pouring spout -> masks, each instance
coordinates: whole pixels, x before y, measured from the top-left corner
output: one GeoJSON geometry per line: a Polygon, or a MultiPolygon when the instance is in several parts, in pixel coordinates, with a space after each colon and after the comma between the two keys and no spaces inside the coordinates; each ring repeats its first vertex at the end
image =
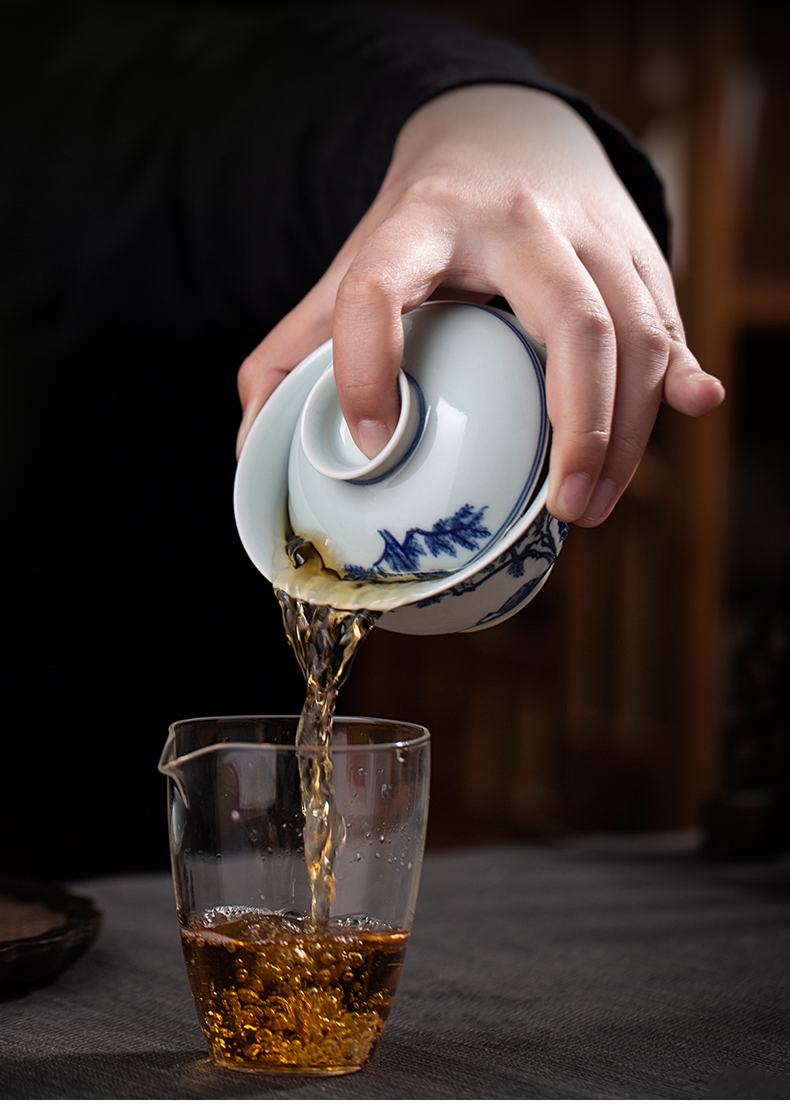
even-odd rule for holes
{"type": "Polygon", "coordinates": [[[264,718],[241,716],[195,718],[177,721],[169,726],[167,738],[158,763],[158,770],[174,781],[187,807],[189,791],[199,803],[197,787],[203,784],[209,765],[216,762],[216,753],[240,745],[244,747],[268,742],[293,744],[297,719],[289,717],[275,718],[264,718]]]}
{"type": "Polygon", "coordinates": [[[182,770],[184,764],[192,757],[189,752],[184,753],[183,749],[178,746],[181,742],[180,735],[180,722],[176,722],[169,727],[168,736],[158,763],[158,770],[173,781],[186,808],[189,808],[188,788],[182,770]]]}
{"type": "Polygon", "coordinates": [[[158,762],[157,768],[161,773],[172,776],[176,776],[173,767],[173,763],[176,757],[175,748],[176,736],[175,725],[170,725],[168,732],[168,736],[158,762]]]}

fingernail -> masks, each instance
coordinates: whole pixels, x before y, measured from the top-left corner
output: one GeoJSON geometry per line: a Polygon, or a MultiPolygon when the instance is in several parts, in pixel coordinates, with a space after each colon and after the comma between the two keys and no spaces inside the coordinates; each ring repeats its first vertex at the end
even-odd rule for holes
{"type": "Polygon", "coordinates": [[[617,489],[616,485],[612,480],[605,478],[597,482],[583,515],[586,521],[597,522],[605,517],[614,499],[617,489]]]}
{"type": "Polygon", "coordinates": [[[714,380],[721,384],[721,380],[716,376],[701,369],[697,369],[689,373],[689,380],[700,381],[714,380]]]}
{"type": "Polygon", "coordinates": [[[577,473],[567,477],[562,484],[557,499],[557,506],[560,513],[569,520],[574,520],[580,516],[587,503],[590,493],[591,477],[586,473],[577,473]]]}
{"type": "Polygon", "coordinates": [[[368,459],[374,459],[388,443],[391,437],[391,432],[383,422],[376,420],[366,420],[359,421],[357,428],[357,435],[359,447],[368,459]]]}

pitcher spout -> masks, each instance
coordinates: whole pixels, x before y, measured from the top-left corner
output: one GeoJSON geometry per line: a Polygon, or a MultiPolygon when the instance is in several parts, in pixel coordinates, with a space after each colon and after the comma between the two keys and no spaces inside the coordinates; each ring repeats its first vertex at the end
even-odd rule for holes
{"type": "MultiPolygon", "coordinates": [[[[292,744],[295,736],[295,722],[293,718],[255,717],[206,717],[177,721],[170,725],[167,738],[157,768],[175,784],[186,807],[190,807],[190,797],[199,802],[211,778],[223,775],[223,767],[218,764],[218,755],[224,762],[226,758],[222,753],[233,749],[265,744],[292,744]]],[[[225,773],[230,769],[227,761],[225,773]]]]}
{"type": "Polygon", "coordinates": [[[184,774],[184,767],[194,755],[194,751],[190,752],[183,747],[183,738],[180,730],[181,722],[171,724],[168,730],[168,735],[158,763],[158,770],[172,780],[185,807],[189,808],[188,788],[184,774]]]}

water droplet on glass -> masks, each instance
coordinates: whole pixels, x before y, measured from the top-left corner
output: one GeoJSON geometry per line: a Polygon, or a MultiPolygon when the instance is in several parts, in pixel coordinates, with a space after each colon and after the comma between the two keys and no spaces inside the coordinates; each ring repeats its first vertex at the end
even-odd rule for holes
{"type": "Polygon", "coordinates": [[[362,856],[361,857],[361,853],[357,852],[354,857],[354,861],[360,861],[362,856]]]}
{"type": "Polygon", "coordinates": [[[230,814],[231,819],[236,822],[237,822],[241,819],[239,811],[237,809],[233,809],[230,814]]]}
{"type": "Polygon", "coordinates": [[[384,783],[381,788],[381,795],[384,799],[388,798],[390,793],[390,789],[388,785],[384,783]]]}

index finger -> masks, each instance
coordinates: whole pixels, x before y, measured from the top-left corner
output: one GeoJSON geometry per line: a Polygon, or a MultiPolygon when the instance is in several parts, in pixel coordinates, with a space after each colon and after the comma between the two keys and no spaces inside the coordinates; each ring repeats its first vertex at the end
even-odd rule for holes
{"type": "Polygon", "coordinates": [[[426,219],[422,221],[412,213],[403,223],[397,216],[384,221],[367,240],[340,282],[336,300],[333,331],[334,369],[341,408],[353,438],[365,455],[372,459],[386,445],[397,424],[399,413],[397,381],[403,355],[402,313],[423,303],[441,282],[451,255],[451,248],[445,235],[426,219]]]}

